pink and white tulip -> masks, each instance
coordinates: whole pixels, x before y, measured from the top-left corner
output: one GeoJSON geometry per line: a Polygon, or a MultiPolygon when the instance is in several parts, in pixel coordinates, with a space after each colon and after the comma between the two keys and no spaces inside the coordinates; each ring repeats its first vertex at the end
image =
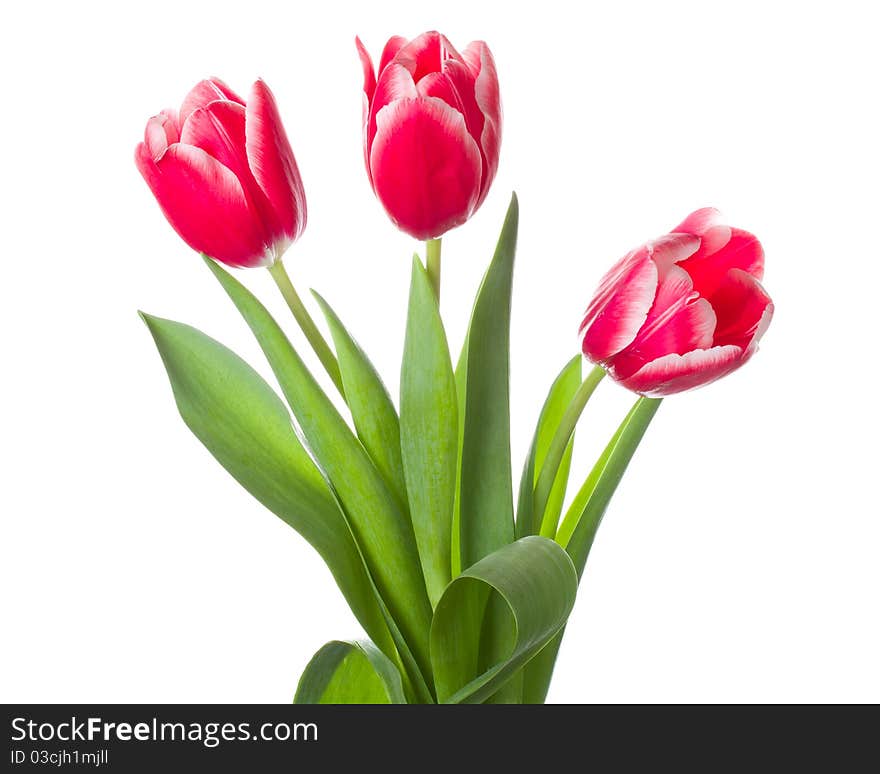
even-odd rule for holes
{"type": "Polygon", "coordinates": [[[356,43],[364,71],[364,149],[367,172],[375,193],[393,222],[403,231],[420,240],[436,238],[467,221],[484,201],[498,166],[502,121],[501,103],[495,63],[488,46],[482,41],[471,42],[460,54],[442,34],[432,30],[408,42],[402,37],[392,37],[383,49],[377,74],[370,57],[359,38],[356,43]]]}
{"type": "Polygon", "coordinates": [[[143,142],[136,147],[135,162],[173,228],[194,249],[236,268],[272,265],[301,234],[306,225],[306,199],[294,156],[284,129],[273,94],[261,79],[254,84],[246,102],[217,78],[199,82],[185,98],[179,111],[165,110],[148,121],[143,142]]]}
{"type": "Polygon", "coordinates": [[[773,303],[759,281],[763,277],[764,255],[760,242],[750,233],[724,224],[717,210],[706,208],[694,212],[670,233],[631,251],[606,274],[588,308],[580,328],[583,354],[593,362],[605,366],[611,377],[632,391],[651,397],[661,397],[701,386],[731,373],[751,358],[773,315],[773,303]]]}

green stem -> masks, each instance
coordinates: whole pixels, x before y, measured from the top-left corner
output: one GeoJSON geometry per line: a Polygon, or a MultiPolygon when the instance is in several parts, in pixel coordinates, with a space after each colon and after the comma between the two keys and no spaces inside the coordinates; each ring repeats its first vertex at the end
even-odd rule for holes
{"type": "Polygon", "coordinates": [[[279,289],[294,317],[318,358],[341,395],[345,397],[344,389],[338,362],[333,352],[323,337],[295,289],[287,273],[282,261],[280,259],[267,268],[279,289]]]}
{"type": "Polygon", "coordinates": [[[441,273],[441,238],[426,240],[426,268],[428,276],[436,297],[439,303],[440,297],[441,273]]]}
{"type": "Polygon", "coordinates": [[[562,418],[546,454],[535,488],[534,499],[534,517],[540,525],[539,534],[551,538],[555,536],[557,524],[552,515],[544,513],[564,455],[577,423],[589,399],[605,374],[605,370],[600,366],[595,366],[581,384],[562,418]]]}

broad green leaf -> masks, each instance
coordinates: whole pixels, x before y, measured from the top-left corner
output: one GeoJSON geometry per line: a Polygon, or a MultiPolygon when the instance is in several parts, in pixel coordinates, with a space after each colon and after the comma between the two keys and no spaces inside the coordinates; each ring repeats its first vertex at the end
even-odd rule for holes
{"type": "MultiPolygon", "coordinates": [[[[580,580],[597,530],[607,507],[624,473],[658,408],[662,400],[641,397],[637,400],[600,456],[569,508],[557,534],[556,541],[565,547],[573,562],[580,580]]],[[[542,703],[546,697],[564,630],[524,669],[523,703],[542,703]]]]}
{"type": "Polygon", "coordinates": [[[464,432],[462,446],[459,507],[461,566],[466,568],[514,539],[514,527],[510,453],[509,360],[512,277],[518,224],[518,203],[513,195],[493,259],[484,277],[476,299],[468,332],[464,432]]]}
{"type": "Polygon", "coordinates": [[[385,653],[392,655],[396,652],[361,557],[345,518],[322,475],[297,438],[287,408],[260,375],[231,350],[196,329],[180,323],[142,314],[164,362],[180,414],[188,427],[218,461],[254,497],[303,536],[323,557],[356,617],[385,653]]]}
{"type": "Polygon", "coordinates": [[[406,704],[400,675],[392,662],[369,641],[331,641],[322,647],[311,660],[300,678],[294,699],[294,704],[406,704]]]}
{"type": "Polygon", "coordinates": [[[451,579],[451,542],[458,448],[458,424],[456,388],[447,341],[436,298],[425,270],[417,256],[413,266],[408,316],[401,377],[400,442],[411,516],[429,596],[435,606],[451,579]]]}
{"type": "Polygon", "coordinates": [[[396,410],[386,388],[376,370],[364,352],[343,325],[329,304],[316,292],[312,291],[324,314],[334,342],[344,387],[346,401],[350,409],[358,437],[388,485],[403,505],[407,503],[406,488],[400,450],[400,428],[396,410]]]}
{"type": "MultiPolygon", "coordinates": [[[[458,371],[464,382],[464,412],[457,496],[458,537],[457,558],[461,568],[465,568],[515,539],[510,449],[509,372],[510,326],[512,279],[518,224],[518,201],[513,194],[494,255],[478,291],[466,337],[466,365],[458,371]]],[[[496,655],[504,646],[506,632],[503,618],[494,604],[487,605],[482,640],[487,653],[496,655]]],[[[492,701],[518,703],[520,699],[515,679],[492,701]]]]}
{"type": "MultiPolygon", "coordinates": [[[[578,354],[568,362],[555,379],[542,408],[520,481],[519,497],[516,518],[517,537],[538,533],[543,515],[534,515],[534,487],[553,437],[566,410],[581,383],[581,371],[582,357],[578,354]]],[[[568,446],[553,487],[546,511],[553,514],[554,521],[558,521],[561,511],[567,485],[573,445],[573,439],[568,446]]]]}
{"type": "Polygon", "coordinates": [[[577,575],[569,557],[555,542],[538,536],[528,536],[495,551],[467,569],[448,586],[436,609],[431,631],[431,653],[438,701],[445,703],[479,703],[491,697],[558,632],[564,624],[573,606],[577,589],[577,575]],[[504,646],[487,651],[484,644],[483,632],[486,610],[489,605],[497,608],[496,640],[504,646]]]}
{"type": "Polygon", "coordinates": [[[281,329],[262,304],[239,282],[215,262],[207,260],[208,265],[245,319],[258,341],[298,422],[310,450],[330,482],[342,505],[357,543],[364,555],[368,569],[390,613],[410,647],[423,675],[429,675],[428,640],[432,610],[426,591],[414,535],[409,519],[359,441],[315,380],[281,329]]]}

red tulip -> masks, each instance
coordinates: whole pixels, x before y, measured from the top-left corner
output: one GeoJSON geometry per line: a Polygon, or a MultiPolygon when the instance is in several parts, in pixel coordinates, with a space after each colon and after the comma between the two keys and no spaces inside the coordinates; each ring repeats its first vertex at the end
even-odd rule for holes
{"type": "Polygon", "coordinates": [[[135,162],[171,225],[192,248],[228,265],[242,267],[272,265],[301,234],[306,224],[306,201],[298,169],[271,91],[261,79],[254,84],[246,103],[218,79],[200,81],[184,100],[179,112],[167,109],[147,122],[144,141],[136,147],[135,162]]]}
{"type": "Polygon", "coordinates": [[[696,211],[670,233],[629,253],[603,278],[581,325],[584,355],[592,361],[605,366],[612,378],[635,392],[652,397],[660,397],[704,385],[737,369],[753,355],[772,317],[773,303],[759,282],[763,275],[764,255],[760,242],[750,233],[722,224],[717,210],[709,208],[696,211]]]}
{"type": "Polygon", "coordinates": [[[445,37],[436,32],[427,32],[409,42],[399,37],[391,37],[382,53],[377,77],[371,59],[360,40],[356,40],[364,72],[364,147],[367,172],[375,193],[395,225],[419,240],[435,238],[467,221],[484,200],[497,170],[501,135],[502,114],[495,62],[487,45],[481,41],[473,42],[460,54],[445,37]]]}

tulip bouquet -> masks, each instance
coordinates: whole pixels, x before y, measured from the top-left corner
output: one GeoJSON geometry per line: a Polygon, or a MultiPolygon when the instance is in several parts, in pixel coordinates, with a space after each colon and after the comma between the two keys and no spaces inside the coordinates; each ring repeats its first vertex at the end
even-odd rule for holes
{"type": "Polygon", "coordinates": [[[244,100],[218,79],[202,81],[187,95],[178,111],[166,110],[149,120],[135,163],[172,226],[205,262],[258,341],[280,386],[281,398],[244,359],[189,325],[143,314],[167,371],[181,418],[223,467],[253,496],[301,534],[321,555],[369,640],[332,642],[319,649],[301,676],[294,701],[307,703],[541,703],[546,696],[561,639],[597,528],[622,476],[664,396],[704,385],[737,369],[753,355],[774,309],[761,284],[764,252],[755,236],[725,224],[714,209],[697,210],[672,231],[629,252],[602,279],[579,328],[582,347],[551,382],[522,471],[514,508],[509,401],[510,307],[519,208],[514,196],[474,304],[470,324],[455,367],[439,309],[441,236],[469,219],[486,198],[498,166],[502,116],[495,62],[486,44],[476,41],[459,53],[445,37],[433,31],[409,41],[394,36],[384,47],[377,70],[362,43],[357,42],[364,75],[363,133],[366,170],[374,192],[395,225],[425,245],[425,260],[414,258],[397,406],[364,351],[325,299],[314,293],[331,338],[325,339],[286,272],[281,258],[306,227],[306,197],[274,96],[260,80],[244,100]],[[576,424],[604,375],[639,396],[578,489],[566,499],[576,424]],[[327,395],[264,305],[223,266],[267,268],[338,394],[327,395]],[[585,357],[594,367],[582,375],[585,357]]]}

